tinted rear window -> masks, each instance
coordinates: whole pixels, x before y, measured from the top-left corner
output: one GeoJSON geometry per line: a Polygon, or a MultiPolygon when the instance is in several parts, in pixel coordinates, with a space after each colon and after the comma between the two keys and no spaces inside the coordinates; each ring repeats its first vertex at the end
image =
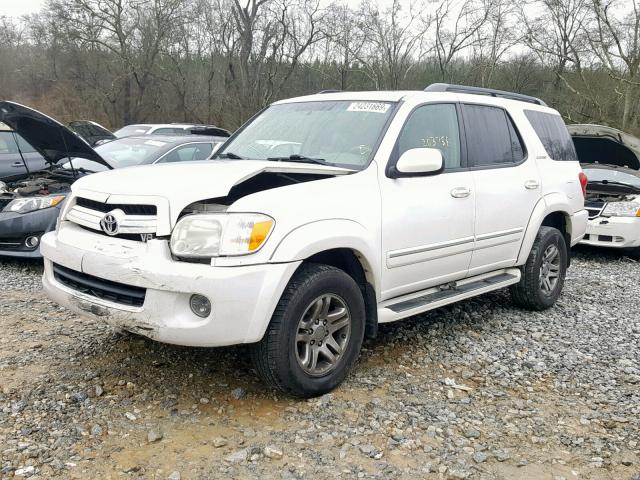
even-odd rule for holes
{"type": "Polygon", "coordinates": [[[524,149],[519,136],[508,115],[503,109],[489,106],[463,104],[463,109],[466,127],[467,147],[470,166],[486,166],[512,164],[521,162],[525,155],[524,149]]]}
{"type": "Polygon", "coordinates": [[[536,111],[529,110],[525,110],[525,114],[534,129],[545,149],[549,157],[554,160],[571,161],[578,161],[578,159],[574,144],[563,120],[559,115],[536,111]]]}

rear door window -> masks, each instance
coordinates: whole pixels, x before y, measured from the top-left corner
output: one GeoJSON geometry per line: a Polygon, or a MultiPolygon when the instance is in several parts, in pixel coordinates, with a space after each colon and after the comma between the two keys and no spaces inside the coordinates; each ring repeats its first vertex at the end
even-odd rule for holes
{"type": "Polygon", "coordinates": [[[172,135],[189,133],[184,130],[185,129],[179,128],[175,128],[171,127],[173,128],[159,128],[155,130],[153,130],[152,134],[157,135],[172,135]]]}
{"type": "Polygon", "coordinates": [[[534,129],[545,149],[549,157],[554,160],[565,161],[578,161],[578,157],[575,148],[574,144],[563,120],[560,115],[537,111],[529,110],[525,110],[525,114],[534,129]]]}
{"type": "Polygon", "coordinates": [[[525,157],[525,150],[521,139],[511,119],[503,108],[490,106],[466,104],[462,106],[465,123],[468,156],[470,166],[480,167],[501,166],[520,163],[525,157]]]}
{"type": "Polygon", "coordinates": [[[435,148],[441,151],[446,169],[461,168],[461,155],[459,125],[455,104],[428,104],[416,108],[411,114],[404,126],[398,140],[398,158],[408,150],[418,148],[435,148]]]}

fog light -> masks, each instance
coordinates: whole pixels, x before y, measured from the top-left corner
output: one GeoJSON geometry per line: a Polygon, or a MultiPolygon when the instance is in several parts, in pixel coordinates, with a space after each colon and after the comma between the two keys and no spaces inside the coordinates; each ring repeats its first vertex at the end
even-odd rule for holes
{"type": "Polygon", "coordinates": [[[201,318],[205,318],[209,316],[211,312],[211,304],[210,300],[206,297],[198,294],[193,294],[190,299],[190,306],[193,313],[201,318]]]}
{"type": "Polygon", "coordinates": [[[35,249],[39,244],[40,240],[38,236],[28,236],[25,240],[25,246],[31,249],[35,249]]]}

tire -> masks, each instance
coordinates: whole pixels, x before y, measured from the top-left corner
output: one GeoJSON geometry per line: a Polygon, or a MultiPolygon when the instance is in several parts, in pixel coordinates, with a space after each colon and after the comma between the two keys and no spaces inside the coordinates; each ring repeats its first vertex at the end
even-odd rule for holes
{"type": "Polygon", "coordinates": [[[538,311],[547,309],[554,305],[561,293],[565,279],[568,260],[568,254],[566,242],[561,232],[553,227],[542,226],[537,235],[526,263],[521,268],[522,276],[520,282],[510,287],[510,291],[513,302],[518,306],[526,309],[538,311]],[[557,263],[552,270],[551,275],[557,274],[555,282],[546,283],[543,278],[548,270],[548,263],[544,266],[544,256],[554,251],[554,246],[557,251],[557,263]]]}
{"type": "Polygon", "coordinates": [[[301,266],[289,282],[278,304],[263,339],[251,347],[252,359],[258,374],[266,384],[294,397],[307,398],[324,394],[332,390],[342,382],[352,367],[359,355],[363,340],[365,327],[365,307],[362,293],[356,282],[342,270],[326,265],[309,263],[301,266]],[[332,365],[326,351],[334,355],[336,360],[332,365]],[[337,354],[336,346],[342,346],[341,354],[337,354]],[[342,324],[346,325],[330,333],[330,329],[337,328],[342,324]],[[315,354],[316,361],[314,369],[314,350],[322,352],[315,354]],[[344,309],[347,315],[340,317],[344,309]]]}

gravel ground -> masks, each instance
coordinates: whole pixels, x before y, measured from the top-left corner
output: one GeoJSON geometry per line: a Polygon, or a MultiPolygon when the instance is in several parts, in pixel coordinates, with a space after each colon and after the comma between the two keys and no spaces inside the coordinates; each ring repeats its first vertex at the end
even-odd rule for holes
{"type": "Polygon", "coordinates": [[[331,394],[304,402],[281,397],[259,384],[242,348],[206,349],[174,347],[119,333],[102,323],[81,319],[48,301],[39,289],[40,264],[0,261],[0,477],[197,479],[214,478],[308,478],[597,479],[640,479],[640,263],[620,254],[583,249],[577,253],[559,304],[548,312],[532,313],[512,308],[507,293],[498,292],[392,325],[383,326],[377,339],[367,341],[359,364],[343,386],[331,394]]]}

